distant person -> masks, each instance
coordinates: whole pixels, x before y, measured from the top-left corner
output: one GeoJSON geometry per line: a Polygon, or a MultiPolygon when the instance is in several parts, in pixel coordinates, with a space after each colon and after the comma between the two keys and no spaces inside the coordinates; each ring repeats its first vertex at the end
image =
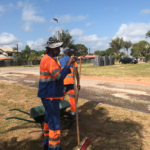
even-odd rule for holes
{"type": "MultiPolygon", "coordinates": [[[[64,96],[67,93],[69,96],[71,107],[71,111],[72,115],[76,118],[75,100],[74,82],[73,75],[73,64],[70,65],[71,73],[68,74],[64,80],[64,96]]],[[[62,69],[63,69],[70,58],[72,54],[73,51],[74,50],[67,47],[64,50],[65,56],[63,58],[59,59],[59,62],[62,69]]],[[[78,67],[76,62],[74,63],[75,67],[75,74],[77,81],[77,89],[80,90],[79,80],[78,67]]]]}

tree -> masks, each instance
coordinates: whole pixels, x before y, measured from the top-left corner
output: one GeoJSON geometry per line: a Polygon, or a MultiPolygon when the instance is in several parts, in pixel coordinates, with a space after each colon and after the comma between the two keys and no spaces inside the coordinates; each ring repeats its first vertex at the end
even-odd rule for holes
{"type": "Polygon", "coordinates": [[[130,41],[125,41],[124,44],[124,48],[126,48],[127,54],[128,56],[128,49],[132,46],[132,42],[130,41]]]}
{"type": "Polygon", "coordinates": [[[101,51],[97,50],[93,53],[96,55],[103,56],[107,55],[108,56],[113,56],[114,54],[114,49],[110,48],[106,49],[105,51],[101,51]]]}
{"type": "MultiPolygon", "coordinates": [[[[60,30],[62,31],[58,31],[58,40],[61,42],[63,42],[63,48],[69,47],[73,45],[74,41],[73,38],[68,31],[69,30],[64,31],[66,30],[60,30]]],[[[56,34],[55,36],[54,34],[54,38],[57,38],[56,34]]]]}
{"type": "Polygon", "coordinates": [[[73,54],[76,56],[87,55],[88,53],[88,49],[85,45],[81,44],[74,44],[69,47],[75,50],[74,51],[73,54]]]}
{"type": "Polygon", "coordinates": [[[45,54],[46,50],[40,50],[42,51],[38,51],[39,56],[40,56],[44,54],[45,54]]]}
{"type": "Polygon", "coordinates": [[[93,53],[89,53],[88,55],[93,55],[93,53]]]}
{"type": "Polygon", "coordinates": [[[17,50],[17,47],[14,47],[11,49],[16,50],[17,50]]]}
{"type": "Polygon", "coordinates": [[[149,30],[146,34],[146,38],[149,37],[150,37],[150,32],[149,30]]]}
{"type": "Polygon", "coordinates": [[[142,55],[142,56],[146,56],[147,53],[150,52],[150,45],[147,41],[143,40],[137,43],[133,44],[131,51],[131,55],[135,57],[142,55]]]}
{"type": "Polygon", "coordinates": [[[94,53],[95,55],[104,56],[106,55],[106,51],[104,51],[96,50],[94,53]]]}
{"type": "Polygon", "coordinates": [[[115,50],[115,52],[116,58],[119,59],[119,53],[120,49],[122,49],[124,45],[124,41],[123,38],[116,37],[118,38],[112,39],[112,40],[109,44],[111,45],[109,46],[115,50]]]}
{"type": "Polygon", "coordinates": [[[23,49],[21,53],[18,53],[14,55],[14,59],[18,61],[23,61],[36,60],[40,58],[40,54],[36,51],[35,50],[31,50],[29,46],[27,44],[24,50],[23,49]]]}

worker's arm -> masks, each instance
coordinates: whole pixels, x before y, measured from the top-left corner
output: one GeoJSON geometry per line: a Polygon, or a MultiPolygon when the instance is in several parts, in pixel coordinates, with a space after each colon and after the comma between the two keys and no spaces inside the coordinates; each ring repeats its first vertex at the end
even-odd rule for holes
{"type": "Polygon", "coordinates": [[[54,78],[59,81],[60,80],[64,80],[64,79],[67,75],[67,74],[71,73],[70,67],[69,66],[73,63],[74,63],[76,59],[73,57],[70,58],[70,59],[62,70],[60,70],[60,68],[58,64],[57,63],[52,65],[49,66],[51,66],[50,69],[51,69],[50,72],[53,77],[54,78]]]}

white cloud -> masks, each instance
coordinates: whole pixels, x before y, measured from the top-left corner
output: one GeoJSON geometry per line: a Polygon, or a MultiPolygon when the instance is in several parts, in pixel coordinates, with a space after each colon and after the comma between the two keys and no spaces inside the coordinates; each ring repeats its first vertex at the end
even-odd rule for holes
{"type": "Polygon", "coordinates": [[[70,33],[72,36],[80,36],[85,32],[83,30],[75,28],[76,29],[71,30],[70,33]]]}
{"type": "MultiPolygon", "coordinates": [[[[46,31],[50,31],[52,36],[55,35],[57,35],[57,27],[55,27],[51,26],[47,28],[46,31]]],[[[64,28],[62,27],[58,27],[58,31],[59,31],[64,28]]]]}
{"type": "Polygon", "coordinates": [[[47,28],[46,31],[53,31],[55,29],[51,26],[47,28]]]}
{"type": "Polygon", "coordinates": [[[92,49],[95,51],[96,50],[107,50],[105,49],[109,48],[109,44],[107,43],[108,44],[102,43],[101,41],[99,42],[93,46],[92,45],[92,49]]]}
{"type": "Polygon", "coordinates": [[[23,6],[23,2],[22,1],[18,1],[17,4],[17,8],[19,8],[23,6]]]}
{"type": "Polygon", "coordinates": [[[129,24],[122,24],[117,32],[113,38],[114,38],[118,36],[119,37],[123,37],[125,41],[126,40],[129,40],[133,42],[133,43],[138,42],[141,40],[148,40],[146,39],[145,38],[146,34],[150,29],[150,23],[131,23],[129,24]]]}
{"type": "MultiPolygon", "coordinates": [[[[84,15],[78,16],[72,16],[69,14],[65,15],[63,15],[59,17],[55,17],[58,19],[58,22],[65,23],[74,22],[83,20],[87,18],[88,16],[89,15],[83,16],[84,15]]],[[[51,19],[51,22],[55,20],[51,19]]]]}
{"type": "Polygon", "coordinates": [[[17,44],[15,43],[20,41],[18,38],[13,35],[6,32],[2,33],[0,35],[0,45],[6,45],[17,44]]]}
{"type": "Polygon", "coordinates": [[[45,19],[42,17],[36,15],[37,13],[37,12],[34,7],[30,4],[31,5],[26,4],[23,9],[22,15],[22,19],[25,21],[30,21],[38,23],[42,23],[45,22],[45,19]]]}
{"type": "Polygon", "coordinates": [[[0,5],[0,12],[4,12],[5,10],[4,6],[2,5],[0,5]]]}
{"type": "Polygon", "coordinates": [[[41,50],[46,49],[41,45],[43,45],[47,42],[48,38],[40,38],[36,41],[27,41],[27,46],[28,44],[30,48],[34,50],[41,50]]]}
{"type": "Polygon", "coordinates": [[[140,14],[146,14],[150,13],[150,9],[145,9],[141,10],[140,14]]]}
{"type": "Polygon", "coordinates": [[[91,42],[100,41],[105,41],[109,38],[107,37],[98,38],[96,34],[94,34],[92,35],[79,37],[78,40],[79,41],[83,43],[91,42]]]}
{"type": "Polygon", "coordinates": [[[26,32],[30,32],[34,30],[31,28],[31,23],[30,22],[26,22],[23,26],[22,29],[26,32]]]}
{"type": "Polygon", "coordinates": [[[14,5],[11,3],[9,3],[8,6],[10,8],[14,8],[14,5]]]}
{"type": "Polygon", "coordinates": [[[93,25],[91,24],[96,24],[93,22],[88,22],[90,23],[86,23],[86,25],[87,27],[93,25]]]}

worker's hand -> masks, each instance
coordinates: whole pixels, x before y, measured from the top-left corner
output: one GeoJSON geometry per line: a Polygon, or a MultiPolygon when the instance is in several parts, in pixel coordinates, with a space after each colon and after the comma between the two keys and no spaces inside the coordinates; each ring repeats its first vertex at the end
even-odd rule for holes
{"type": "Polygon", "coordinates": [[[80,90],[81,86],[79,85],[77,85],[78,92],[80,90]]]}
{"type": "Polygon", "coordinates": [[[75,59],[77,58],[72,56],[67,63],[68,67],[69,66],[75,62],[76,62],[77,59],[75,59]]]}
{"type": "Polygon", "coordinates": [[[73,56],[70,58],[70,60],[71,64],[75,62],[76,62],[77,58],[73,56]]]}

